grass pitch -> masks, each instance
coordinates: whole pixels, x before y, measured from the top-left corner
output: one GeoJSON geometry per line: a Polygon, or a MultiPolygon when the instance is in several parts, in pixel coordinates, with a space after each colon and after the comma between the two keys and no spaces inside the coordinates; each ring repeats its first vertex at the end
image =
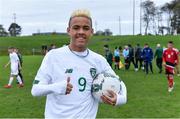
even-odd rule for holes
{"type": "MultiPolygon", "coordinates": [[[[175,76],[175,81],[176,83],[174,91],[171,93],[167,93],[167,82],[166,78],[164,74],[158,74],[157,68],[154,66],[155,71],[154,74],[145,75],[143,71],[134,72],[132,65],[130,71],[125,71],[124,69],[116,70],[116,72],[126,84],[128,92],[128,101],[126,105],[119,107],[114,107],[104,104],[100,104],[98,114],[96,116],[100,118],[105,117],[113,118],[117,117],[126,118],[136,117],[134,118],[145,117],[171,117],[169,118],[176,117],[180,117],[179,106],[180,108],[180,77],[175,76]]],[[[5,69],[1,68],[0,71],[0,112],[0,117],[7,118],[41,118],[43,117],[45,102],[45,97],[32,97],[30,92],[34,78],[42,60],[43,56],[24,56],[23,75],[24,73],[25,87],[23,88],[18,88],[15,80],[13,83],[13,88],[9,89],[4,89],[2,85],[7,84],[9,77],[9,68],[5,69]]],[[[5,64],[9,58],[6,56],[2,56],[4,57],[0,57],[0,64],[5,64]]]]}
{"type": "MultiPolygon", "coordinates": [[[[132,65],[130,71],[125,71],[124,69],[116,70],[116,72],[126,84],[128,93],[128,100],[127,104],[120,107],[114,107],[104,104],[100,104],[99,109],[97,116],[99,118],[156,118],[180,118],[180,113],[179,109],[180,105],[180,77],[175,76],[175,88],[172,93],[168,93],[167,88],[167,80],[164,74],[158,74],[157,68],[154,63],[154,74],[144,75],[146,74],[142,71],[135,72],[132,65]]],[[[6,51],[0,51],[1,56],[0,57],[0,118],[44,118],[45,97],[36,98],[31,96],[31,89],[34,78],[44,56],[33,56],[29,55],[32,48],[37,48],[41,49],[41,45],[44,44],[50,45],[52,43],[56,43],[58,47],[69,42],[67,35],[62,37],[56,36],[38,36],[35,37],[25,37],[9,38],[11,37],[4,38],[0,38],[0,47],[6,48],[13,45],[13,46],[18,47],[24,56],[23,57],[23,72],[25,83],[25,88],[18,88],[15,80],[13,83],[13,88],[9,89],[4,89],[3,86],[8,83],[10,70],[9,67],[5,69],[2,66],[8,62],[8,57],[6,51]],[[36,41],[33,39],[37,39],[36,41]]],[[[107,37],[97,36],[99,37],[93,37],[89,45],[92,50],[97,52],[103,55],[103,44],[109,44],[112,51],[115,46],[123,46],[130,43],[134,46],[138,43],[142,45],[145,43],[149,43],[152,48],[155,49],[156,43],[160,43],[164,46],[166,45],[168,40],[173,40],[176,48],[180,49],[180,41],[179,36],[136,36],[108,37],[111,40],[103,40],[107,37]]]]}

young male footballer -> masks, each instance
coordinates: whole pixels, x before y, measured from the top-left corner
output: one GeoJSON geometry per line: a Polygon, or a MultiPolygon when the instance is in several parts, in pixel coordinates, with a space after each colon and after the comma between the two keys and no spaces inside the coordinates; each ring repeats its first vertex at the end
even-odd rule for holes
{"type": "Polygon", "coordinates": [[[176,51],[173,47],[173,42],[171,41],[169,41],[167,46],[169,47],[163,52],[163,64],[164,64],[167,77],[168,81],[168,92],[172,92],[172,91],[174,87],[174,69],[175,67],[178,63],[178,56],[176,51]]]}
{"type": "MultiPolygon", "coordinates": [[[[89,11],[85,10],[75,10],[72,14],[69,20],[69,24],[67,30],[70,37],[70,45],[56,49],[51,50],[44,58],[35,78],[31,93],[34,96],[47,96],[46,102],[45,113],[45,118],[73,118],[71,119],[80,118],[96,118],[98,107],[98,101],[93,98],[91,91],[92,82],[94,77],[99,73],[103,72],[107,72],[115,74],[107,62],[105,58],[87,48],[90,38],[93,34],[92,21],[89,11]]],[[[110,95],[104,95],[101,97],[104,103],[112,105],[121,105],[126,103],[127,99],[127,95],[126,88],[123,82],[121,81],[122,85],[122,89],[119,93],[115,93],[112,91],[108,91],[110,95]]]]}
{"type": "Polygon", "coordinates": [[[3,87],[6,88],[11,88],[12,86],[11,85],[12,83],[14,78],[18,78],[17,79],[19,83],[19,87],[23,87],[24,86],[21,79],[19,75],[18,76],[19,70],[20,62],[18,57],[16,53],[15,54],[14,49],[15,48],[12,47],[8,48],[8,49],[10,61],[4,66],[6,68],[10,63],[11,71],[11,72],[8,84],[3,87]]]}

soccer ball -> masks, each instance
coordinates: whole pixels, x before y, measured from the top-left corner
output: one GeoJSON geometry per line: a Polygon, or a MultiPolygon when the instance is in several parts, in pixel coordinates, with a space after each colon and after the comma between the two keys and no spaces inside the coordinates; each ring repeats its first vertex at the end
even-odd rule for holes
{"type": "Polygon", "coordinates": [[[102,73],[98,75],[97,75],[93,82],[92,87],[92,94],[96,100],[97,99],[100,102],[102,102],[101,97],[104,93],[104,95],[108,95],[108,94],[107,90],[111,90],[115,92],[115,93],[119,93],[121,89],[121,85],[120,81],[118,77],[113,75],[109,73],[102,73]]]}

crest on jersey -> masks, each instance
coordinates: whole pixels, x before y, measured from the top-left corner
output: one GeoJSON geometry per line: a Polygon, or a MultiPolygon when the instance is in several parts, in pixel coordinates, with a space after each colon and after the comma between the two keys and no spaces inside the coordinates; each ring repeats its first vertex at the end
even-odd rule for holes
{"type": "Polygon", "coordinates": [[[96,69],[94,68],[90,68],[90,73],[93,79],[96,77],[96,69]]]}

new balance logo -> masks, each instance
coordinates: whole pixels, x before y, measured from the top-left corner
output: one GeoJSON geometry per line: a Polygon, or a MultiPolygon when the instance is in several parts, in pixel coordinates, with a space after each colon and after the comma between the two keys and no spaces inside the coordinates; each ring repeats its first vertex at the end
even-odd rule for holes
{"type": "Polygon", "coordinates": [[[66,69],[65,73],[72,73],[73,71],[73,69],[66,69]]]}
{"type": "Polygon", "coordinates": [[[90,68],[90,73],[93,79],[96,77],[96,69],[94,68],[90,68]]]}

